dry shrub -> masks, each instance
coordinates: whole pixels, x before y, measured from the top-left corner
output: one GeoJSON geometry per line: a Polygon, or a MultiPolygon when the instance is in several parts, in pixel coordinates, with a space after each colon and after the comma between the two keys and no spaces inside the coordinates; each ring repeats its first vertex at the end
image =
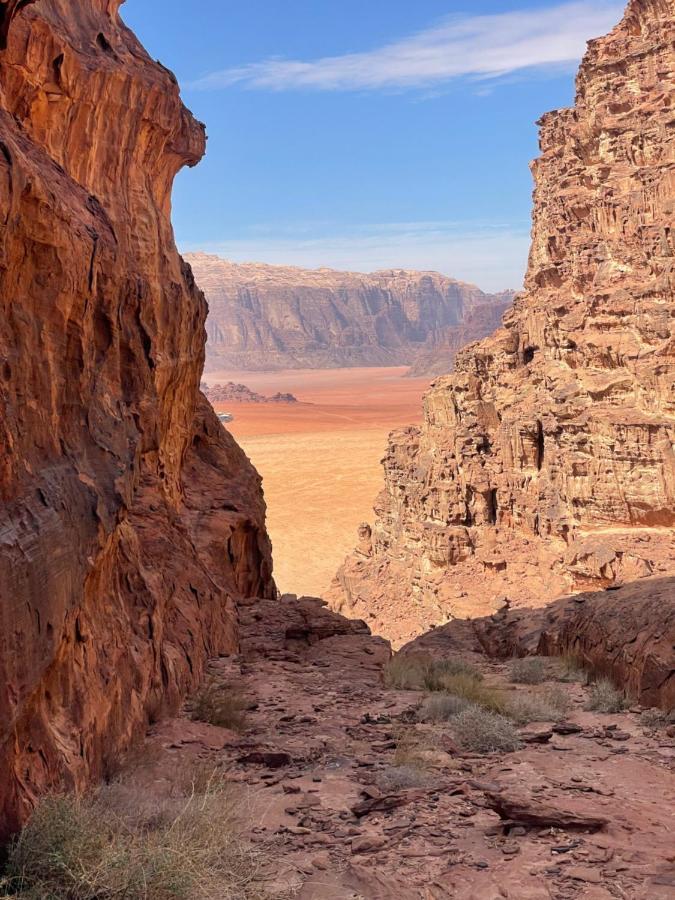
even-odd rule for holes
{"type": "Polygon", "coordinates": [[[504,693],[500,690],[489,686],[469,674],[445,675],[444,682],[444,689],[446,693],[492,712],[505,713],[508,708],[504,693]]]}
{"type": "Polygon", "coordinates": [[[667,726],[669,722],[669,717],[664,711],[658,708],[650,708],[642,711],[640,715],[640,723],[643,728],[652,731],[658,730],[667,726]]]}
{"type": "Polygon", "coordinates": [[[240,732],[246,728],[246,716],[245,711],[249,702],[239,692],[236,687],[221,682],[214,678],[209,678],[192,697],[189,704],[190,718],[195,721],[205,722],[212,725],[240,732]]]}
{"type": "Polygon", "coordinates": [[[548,680],[549,674],[547,661],[541,657],[527,657],[513,660],[510,666],[510,682],[518,684],[526,684],[531,685],[540,684],[548,680]]]}
{"type": "Polygon", "coordinates": [[[448,721],[468,707],[471,703],[464,697],[448,694],[439,693],[433,695],[426,700],[419,714],[421,721],[433,723],[439,723],[448,721]]]}
{"type": "Polygon", "coordinates": [[[566,691],[557,686],[552,686],[542,691],[536,692],[522,692],[515,695],[509,702],[507,715],[520,724],[526,724],[530,722],[554,722],[565,718],[571,707],[570,699],[566,691]]]}
{"type": "Polygon", "coordinates": [[[477,682],[482,681],[483,676],[473,665],[461,660],[444,659],[432,661],[425,672],[424,681],[426,689],[433,692],[448,691],[448,684],[458,676],[472,679],[477,682]]]}
{"type": "Polygon", "coordinates": [[[384,672],[384,679],[386,687],[402,690],[424,690],[425,673],[431,662],[431,658],[426,655],[399,654],[393,656],[386,666],[384,672]]]}
{"type": "Polygon", "coordinates": [[[521,745],[518,733],[513,723],[503,716],[476,706],[471,706],[452,719],[452,732],[458,742],[463,749],[474,752],[485,753],[498,751],[509,752],[517,750],[521,745]]]}
{"type": "Polygon", "coordinates": [[[591,685],[589,697],[586,707],[589,710],[609,714],[622,712],[626,708],[627,703],[623,695],[608,678],[603,678],[591,685]]]}
{"type": "Polygon", "coordinates": [[[54,796],[44,799],[10,849],[4,882],[0,885],[6,895],[26,900],[112,900],[117,897],[138,900],[248,900],[264,896],[257,888],[257,859],[238,837],[233,799],[222,783],[212,783],[206,792],[163,802],[141,804],[129,785],[120,791],[116,785],[83,798],[54,796]]]}
{"type": "Polygon", "coordinates": [[[387,687],[405,690],[426,690],[434,692],[447,690],[446,684],[448,679],[458,675],[470,677],[477,681],[482,680],[482,674],[474,667],[468,663],[458,659],[448,659],[434,660],[429,654],[414,654],[397,654],[390,661],[385,670],[385,683],[387,687]]]}
{"type": "Polygon", "coordinates": [[[397,792],[402,790],[429,787],[432,783],[432,776],[418,765],[400,765],[388,766],[377,775],[377,787],[384,792],[397,792]]]}
{"type": "Polygon", "coordinates": [[[557,681],[570,683],[587,681],[588,674],[584,668],[583,663],[580,657],[574,654],[566,654],[556,659],[557,667],[557,671],[555,675],[557,681]]]}

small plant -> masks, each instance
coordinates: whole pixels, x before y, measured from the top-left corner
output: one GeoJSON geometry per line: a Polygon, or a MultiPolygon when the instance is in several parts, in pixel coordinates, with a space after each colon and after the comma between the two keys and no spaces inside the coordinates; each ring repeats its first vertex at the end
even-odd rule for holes
{"type": "Polygon", "coordinates": [[[507,710],[508,705],[503,692],[498,689],[491,687],[476,679],[473,675],[459,674],[444,677],[444,689],[446,693],[493,712],[503,713],[507,710]]]}
{"type": "Polygon", "coordinates": [[[240,732],[246,728],[246,717],[245,713],[247,702],[234,687],[220,682],[216,678],[211,678],[194,694],[189,705],[190,717],[193,721],[198,721],[240,732]]]}
{"type": "Polygon", "coordinates": [[[477,682],[483,679],[482,674],[473,665],[461,660],[444,659],[431,661],[425,672],[424,681],[426,689],[433,692],[447,691],[449,683],[457,676],[470,678],[477,682]]]}
{"type": "Polygon", "coordinates": [[[83,798],[54,796],[44,799],[9,850],[5,878],[0,881],[0,892],[21,900],[112,900],[123,897],[147,900],[208,900],[215,897],[231,900],[261,897],[255,885],[258,880],[256,858],[238,838],[231,799],[222,783],[212,783],[205,793],[186,795],[168,802],[157,801],[152,812],[147,803],[140,811],[128,785],[121,794],[114,786],[83,798]]]}
{"type": "Polygon", "coordinates": [[[589,710],[607,714],[618,713],[624,710],[627,705],[626,701],[622,693],[616,689],[613,683],[608,678],[603,678],[591,685],[589,698],[586,708],[589,710]]]}
{"type": "Polygon", "coordinates": [[[390,660],[384,670],[384,679],[386,687],[402,690],[423,690],[425,685],[425,675],[432,661],[428,655],[406,654],[398,653],[390,660]]]}
{"type": "Polygon", "coordinates": [[[377,785],[379,789],[385,792],[397,792],[401,790],[426,787],[432,783],[431,775],[418,766],[406,765],[396,765],[387,767],[377,775],[377,785]]]}
{"type": "Polygon", "coordinates": [[[475,706],[470,706],[454,718],[452,722],[452,731],[460,746],[466,750],[482,753],[486,753],[498,751],[509,752],[517,750],[520,746],[518,733],[513,723],[503,716],[475,706]]]}
{"type": "Polygon", "coordinates": [[[571,654],[566,654],[556,660],[557,665],[556,680],[566,683],[583,682],[587,681],[588,675],[583,666],[582,660],[577,655],[571,654]]]}
{"type": "Polygon", "coordinates": [[[666,727],[668,723],[668,716],[663,710],[656,708],[652,708],[643,710],[640,716],[640,722],[641,726],[648,730],[654,731],[666,727]]]}
{"type": "Polygon", "coordinates": [[[509,703],[507,715],[520,724],[526,724],[530,722],[550,722],[558,721],[566,717],[571,707],[570,699],[565,691],[558,686],[552,686],[540,692],[522,692],[513,697],[509,703]]]}
{"type": "Polygon", "coordinates": [[[535,656],[516,659],[510,664],[510,679],[512,683],[533,685],[542,683],[548,680],[548,666],[547,662],[544,658],[535,656]]]}
{"type": "Polygon", "coordinates": [[[470,701],[464,697],[450,694],[437,693],[428,698],[424,704],[420,712],[420,720],[425,722],[436,723],[447,722],[464,710],[470,705],[470,701]]]}

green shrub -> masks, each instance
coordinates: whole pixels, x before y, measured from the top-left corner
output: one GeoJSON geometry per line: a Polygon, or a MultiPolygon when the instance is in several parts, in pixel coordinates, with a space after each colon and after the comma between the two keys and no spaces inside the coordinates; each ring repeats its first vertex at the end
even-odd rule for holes
{"type": "Polygon", "coordinates": [[[623,694],[615,688],[614,684],[609,679],[603,678],[591,685],[589,697],[586,707],[589,710],[607,714],[618,713],[622,711],[626,708],[627,704],[623,694]]]}
{"type": "Polygon", "coordinates": [[[241,732],[246,728],[246,710],[247,702],[233,686],[225,684],[212,677],[206,681],[193,696],[189,703],[190,719],[241,732]]]}
{"type": "Polygon", "coordinates": [[[26,900],[182,900],[212,900],[215,896],[227,900],[239,900],[262,896],[255,890],[257,860],[238,838],[232,802],[222,785],[211,784],[207,792],[156,804],[151,813],[146,803],[139,815],[136,791],[116,795],[114,787],[84,798],[54,796],[44,799],[9,850],[5,878],[0,887],[7,895],[26,900]]]}
{"type": "Polygon", "coordinates": [[[533,685],[542,683],[548,680],[549,667],[547,662],[544,658],[535,656],[514,660],[510,666],[510,679],[512,683],[533,685]]]}
{"type": "Polygon", "coordinates": [[[470,706],[452,719],[452,732],[462,748],[469,751],[484,753],[499,751],[510,752],[517,750],[521,745],[518,733],[513,723],[503,716],[476,706],[470,706]]]}

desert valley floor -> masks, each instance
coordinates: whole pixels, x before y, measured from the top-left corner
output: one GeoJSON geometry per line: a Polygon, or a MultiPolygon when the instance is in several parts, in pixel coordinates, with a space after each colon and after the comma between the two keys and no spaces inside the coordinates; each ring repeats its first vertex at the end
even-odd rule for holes
{"type": "Polygon", "coordinates": [[[275,553],[275,577],[280,590],[322,597],[341,562],[356,544],[356,529],[362,521],[372,520],[372,504],[382,485],[381,461],[390,430],[421,422],[421,398],[430,383],[428,378],[406,378],[406,367],[320,370],[294,370],[267,373],[209,372],[204,377],[209,384],[231,381],[244,383],[253,390],[269,396],[277,391],[294,393],[299,404],[214,404],[218,412],[229,411],[236,417],[228,427],[262,475],[268,510],[268,523],[275,553]]]}

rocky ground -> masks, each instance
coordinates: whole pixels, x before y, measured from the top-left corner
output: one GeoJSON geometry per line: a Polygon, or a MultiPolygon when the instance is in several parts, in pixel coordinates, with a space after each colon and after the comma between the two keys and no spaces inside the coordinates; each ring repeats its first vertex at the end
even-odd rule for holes
{"type": "MultiPolygon", "coordinates": [[[[521,728],[521,750],[483,754],[460,750],[450,724],[430,725],[417,722],[424,693],[384,687],[383,672],[390,658],[389,644],[371,636],[365,626],[330,613],[319,601],[286,599],[281,603],[255,600],[240,608],[243,636],[241,655],[211,661],[211,676],[245,698],[246,726],[239,732],[191,720],[187,713],[152,728],[146,763],[128,777],[161,793],[170,790],[172,774],[214,770],[244,787],[245,838],[259,848],[267,896],[308,900],[374,898],[462,898],[478,900],[546,898],[665,898],[675,896],[675,781],[675,730],[671,727],[647,728],[638,708],[611,715],[585,711],[588,688],[578,681],[557,684],[568,696],[571,708],[563,721],[533,723],[521,728]]],[[[485,684],[515,696],[547,689],[510,684],[508,663],[494,661],[466,649],[467,660],[482,670],[485,684]]]]}

